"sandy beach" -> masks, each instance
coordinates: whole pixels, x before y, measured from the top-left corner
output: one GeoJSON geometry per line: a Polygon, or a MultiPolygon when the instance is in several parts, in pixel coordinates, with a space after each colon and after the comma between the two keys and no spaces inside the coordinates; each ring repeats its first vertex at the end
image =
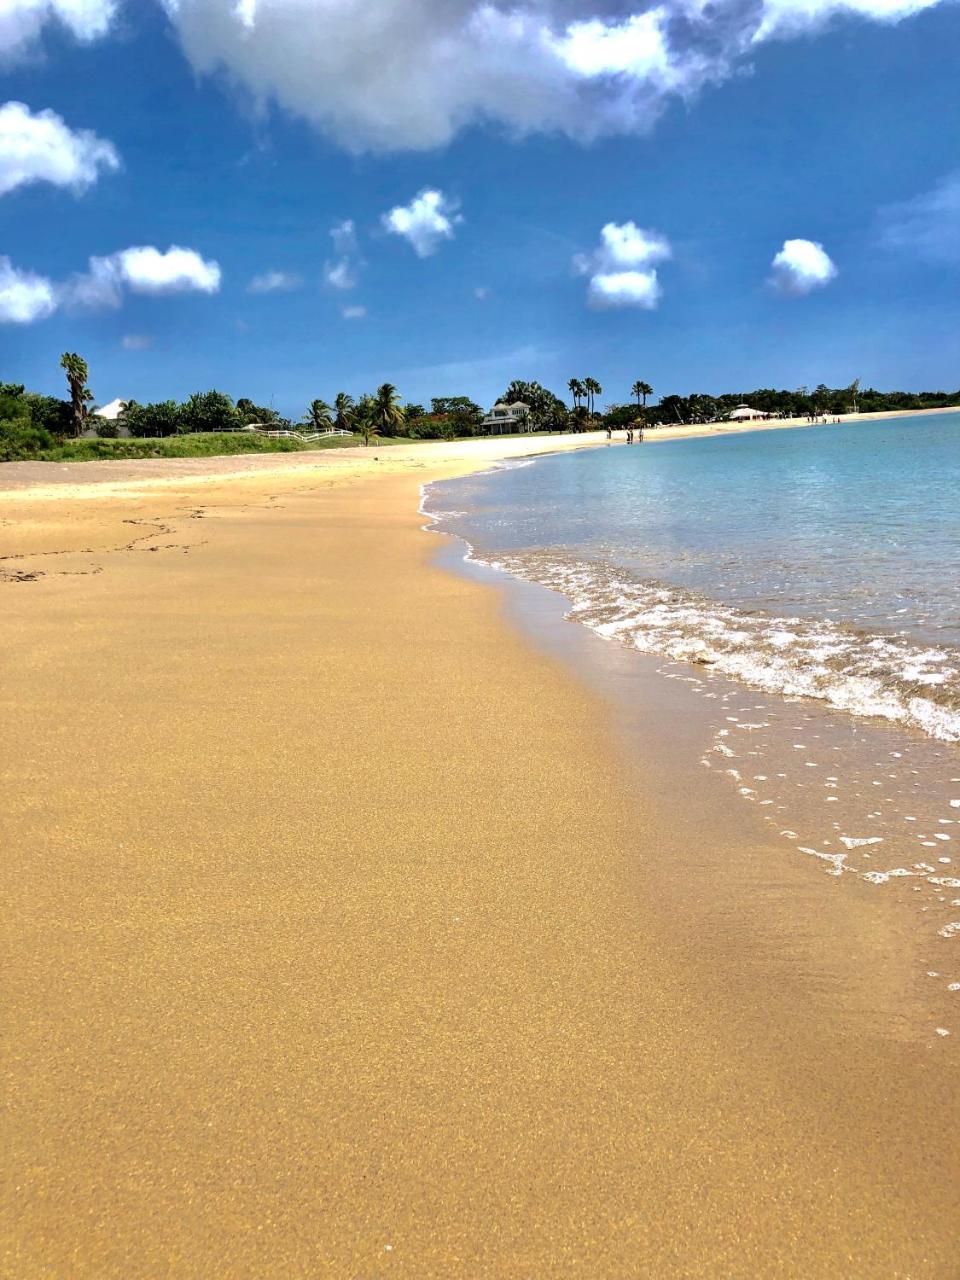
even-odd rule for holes
{"type": "Polygon", "coordinates": [[[880,982],[901,926],[894,907],[854,888],[840,903],[835,883],[771,852],[768,837],[713,779],[681,771],[676,739],[687,731],[651,689],[637,768],[628,764],[611,708],[559,659],[541,652],[505,618],[500,591],[436,565],[437,540],[418,511],[422,483],[540,450],[597,446],[604,436],[115,464],[13,464],[0,468],[4,965],[3,1273],[11,1278],[353,1276],[955,1277],[960,1249],[960,1164],[955,1044],[919,1046],[879,1016],[856,962],[869,954],[880,982]]]}

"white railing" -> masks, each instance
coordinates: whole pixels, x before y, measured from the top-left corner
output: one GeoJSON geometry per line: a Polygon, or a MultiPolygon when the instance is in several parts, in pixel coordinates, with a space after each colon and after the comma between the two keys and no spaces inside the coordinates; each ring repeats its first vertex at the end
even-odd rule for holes
{"type": "Polygon", "coordinates": [[[350,437],[353,433],[344,429],[332,428],[319,432],[304,433],[289,429],[271,429],[258,424],[249,424],[238,429],[240,430],[263,435],[271,439],[295,439],[303,443],[311,443],[322,439],[336,437],[350,437]]]}

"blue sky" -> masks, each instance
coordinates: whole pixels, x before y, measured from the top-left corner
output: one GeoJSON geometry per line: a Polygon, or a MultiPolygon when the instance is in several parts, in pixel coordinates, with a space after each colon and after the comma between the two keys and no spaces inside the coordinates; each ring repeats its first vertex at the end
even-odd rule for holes
{"type": "Polygon", "coordinates": [[[956,74],[960,6],[909,0],[758,0],[748,11],[737,1],[663,0],[658,6],[561,0],[485,5],[469,0],[88,0],[4,0],[0,23],[0,378],[61,392],[60,351],[79,350],[89,361],[96,400],[178,398],[213,386],[299,416],[309,399],[393,381],[408,400],[465,393],[488,405],[513,377],[536,378],[561,392],[570,376],[597,376],[607,403],[627,399],[634,378],[652,382],[656,394],[850,382],[908,389],[956,388],[960,379],[960,78],[956,74]]]}

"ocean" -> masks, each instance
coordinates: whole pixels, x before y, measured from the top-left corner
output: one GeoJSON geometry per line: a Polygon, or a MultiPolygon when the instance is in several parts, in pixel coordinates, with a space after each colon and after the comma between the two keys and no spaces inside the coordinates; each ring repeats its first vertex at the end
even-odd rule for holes
{"type": "Polygon", "coordinates": [[[471,559],[561,594],[568,618],[610,641],[659,660],[663,676],[687,683],[703,700],[706,730],[700,766],[719,770],[745,802],[756,805],[776,837],[817,861],[824,872],[908,892],[942,941],[960,933],[960,415],[956,413],[679,440],[614,445],[503,465],[490,472],[431,486],[424,502],[438,529],[463,539],[471,559]]]}

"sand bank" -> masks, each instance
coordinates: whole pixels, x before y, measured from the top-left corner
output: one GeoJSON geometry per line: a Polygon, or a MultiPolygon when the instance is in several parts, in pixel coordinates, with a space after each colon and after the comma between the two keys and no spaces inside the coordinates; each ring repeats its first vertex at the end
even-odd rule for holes
{"type": "Polygon", "coordinates": [[[504,623],[498,592],[439,569],[416,507],[421,481],[477,464],[456,450],[431,466],[388,454],[378,475],[368,458],[242,476],[150,476],[90,485],[99,498],[81,503],[22,493],[2,507],[2,582],[5,1011],[4,1274],[27,1277],[498,1276],[954,1276],[958,1247],[957,1102],[940,1054],[891,1038],[826,978],[825,953],[841,971],[851,940],[881,959],[892,922],[864,899],[839,921],[831,883],[767,861],[762,836],[733,822],[709,780],[664,776],[669,718],[650,709],[648,784],[626,767],[606,706],[504,623]]]}

